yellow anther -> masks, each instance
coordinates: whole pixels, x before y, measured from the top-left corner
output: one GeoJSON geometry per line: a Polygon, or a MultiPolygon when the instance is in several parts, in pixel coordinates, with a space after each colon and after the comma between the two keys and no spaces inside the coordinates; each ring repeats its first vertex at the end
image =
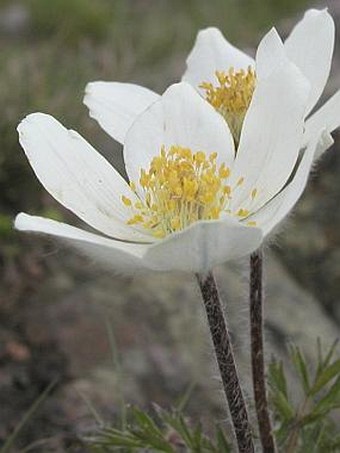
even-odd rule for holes
{"type": "Polygon", "coordinates": [[[247,226],[251,226],[255,227],[257,225],[256,221],[248,221],[247,224],[247,226]]]}
{"type": "Polygon", "coordinates": [[[211,219],[215,219],[215,220],[219,218],[220,214],[219,208],[215,207],[211,209],[210,214],[211,219]]]}
{"type": "Polygon", "coordinates": [[[129,185],[131,189],[131,190],[135,192],[136,190],[136,186],[134,182],[130,182],[129,185]]]}
{"type": "Polygon", "coordinates": [[[154,230],[153,232],[153,236],[155,236],[157,238],[161,239],[165,237],[166,235],[166,234],[163,230],[159,229],[158,230],[154,230]]]}
{"type": "MultiPolygon", "coordinates": [[[[134,184],[130,182],[130,186],[138,198],[134,203],[126,196],[122,196],[122,202],[126,206],[135,210],[134,214],[126,223],[133,225],[139,228],[148,230],[153,236],[160,239],[172,233],[179,231],[200,220],[218,220],[223,212],[243,218],[250,214],[247,210],[241,209],[236,213],[231,211],[230,204],[233,188],[225,183],[230,175],[230,169],[223,163],[218,165],[217,152],[208,154],[202,151],[193,152],[188,148],[181,147],[176,145],[166,149],[163,145],[159,155],[154,157],[148,169],[141,169],[139,181],[141,186],[138,193],[134,184]],[[143,195],[139,194],[142,189],[143,195]]],[[[243,177],[238,180],[238,185],[243,184],[243,177]]]]}
{"type": "Polygon", "coordinates": [[[137,214],[135,215],[130,219],[127,222],[128,225],[132,225],[136,224],[141,223],[145,220],[144,219],[142,215],[137,214]]]}
{"type": "Polygon", "coordinates": [[[224,165],[226,164],[222,164],[219,170],[219,177],[225,179],[223,178],[228,178],[230,175],[230,170],[229,168],[224,165]]]}
{"type": "MultiPolygon", "coordinates": [[[[231,198],[232,188],[224,183],[230,174],[230,169],[224,164],[217,165],[217,152],[207,154],[201,150],[193,153],[191,149],[177,146],[171,146],[168,150],[163,146],[159,155],[152,159],[149,169],[142,169],[139,178],[140,185],[144,192],[143,196],[138,195],[133,184],[129,184],[139,198],[132,206],[136,211],[134,216],[128,220],[128,225],[135,225],[150,230],[155,237],[162,238],[171,233],[182,230],[191,224],[200,220],[218,219],[223,211],[227,211],[231,198]]],[[[128,201],[127,197],[122,198],[124,205],[131,207],[132,203],[128,201]]]]}
{"type": "Polygon", "coordinates": [[[232,190],[231,186],[227,185],[225,187],[224,185],[223,191],[224,193],[230,195],[232,191],[232,190]]]}
{"type": "Polygon", "coordinates": [[[205,162],[206,158],[205,153],[200,151],[198,152],[196,152],[194,156],[194,160],[198,163],[202,163],[205,162]]]}
{"type": "Polygon", "coordinates": [[[178,217],[176,217],[171,220],[171,228],[175,231],[179,230],[180,228],[180,218],[178,217]]]}
{"type": "Polygon", "coordinates": [[[257,194],[257,190],[258,189],[254,188],[251,193],[251,197],[253,200],[256,196],[257,194]]]}
{"type": "Polygon", "coordinates": [[[184,150],[183,148],[179,154],[180,156],[181,157],[185,159],[191,160],[192,158],[192,153],[190,149],[186,148],[184,150]]]}
{"type": "Polygon", "coordinates": [[[241,186],[244,182],[244,177],[240,177],[237,182],[236,185],[237,186],[241,186]]]}
{"type": "Polygon", "coordinates": [[[122,198],[122,201],[124,205],[129,207],[130,205],[131,207],[132,203],[130,199],[123,195],[121,198],[122,198]]]}
{"type": "Polygon", "coordinates": [[[237,213],[237,216],[242,217],[246,217],[251,213],[246,209],[240,208],[237,213]]]}
{"type": "Polygon", "coordinates": [[[217,156],[217,154],[218,153],[214,152],[210,154],[209,158],[210,162],[214,162],[212,161],[216,160],[217,156]]]}
{"type": "Polygon", "coordinates": [[[140,180],[140,185],[144,188],[148,186],[150,179],[148,175],[147,176],[145,170],[142,169],[141,171],[140,180]]]}
{"type": "Polygon", "coordinates": [[[255,87],[256,81],[256,76],[254,71],[250,66],[247,71],[243,69],[236,71],[232,67],[227,71],[216,71],[215,76],[219,85],[215,86],[209,82],[203,82],[198,86],[205,91],[205,97],[210,104],[224,117],[228,124],[237,145],[239,142],[241,130],[245,115],[247,111],[251,101],[255,87]]]}

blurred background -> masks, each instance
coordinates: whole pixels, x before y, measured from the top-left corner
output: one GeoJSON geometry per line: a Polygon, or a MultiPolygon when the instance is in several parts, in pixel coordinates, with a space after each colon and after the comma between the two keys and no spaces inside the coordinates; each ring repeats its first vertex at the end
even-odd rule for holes
{"type": "MultiPolygon", "coordinates": [[[[186,275],[145,275],[132,278],[107,274],[82,257],[45,238],[16,233],[12,228],[13,218],[19,210],[80,225],[79,221],[55,202],[38,183],[17,141],[16,126],[27,113],[40,111],[52,114],[66,126],[77,130],[123,172],[121,147],[110,139],[88,115],[82,100],[86,83],[95,80],[112,80],[137,83],[161,92],[171,83],[179,80],[185,68],[185,60],[199,29],[211,25],[219,27],[231,42],[253,54],[262,34],[275,24],[284,37],[309,6],[328,7],[340,28],[340,5],[336,0],[320,3],[302,0],[128,0],[0,0],[0,257],[0,443],[9,435],[27,409],[49,383],[57,377],[58,385],[19,436],[16,449],[31,446],[27,451],[83,451],[77,439],[92,429],[96,423],[85,400],[89,400],[105,420],[112,421],[119,414],[121,400],[147,407],[153,402],[166,406],[174,404],[190,386],[194,386],[187,412],[209,426],[213,419],[225,419],[205,321],[194,279],[186,275]]],[[[340,287],[340,135],[335,133],[335,144],[319,164],[304,196],[285,228],[267,252],[266,281],[267,355],[275,354],[285,359],[288,341],[296,341],[311,358],[318,335],[327,346],[339,335],[340,315],[339,293],[340,287]]],[[[217,276],[226,300],[243,381],[249,386],[247,319],[247,261],[217,268],[217,276]]],[[[324,98],[340,87],[340,50],[337,42],[331,79],[324,98]]]]}

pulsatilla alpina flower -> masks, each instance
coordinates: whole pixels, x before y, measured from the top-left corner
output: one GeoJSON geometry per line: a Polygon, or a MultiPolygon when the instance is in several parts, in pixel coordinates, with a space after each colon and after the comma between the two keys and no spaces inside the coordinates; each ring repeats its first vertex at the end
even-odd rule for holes
{"type": "MultiPolygon", "coordinates": [[[[302,20],[295,26],[287,40],[283,43],[274,28],[265,36],[259,46],[255,60],[230,44],[217,28],[208,28],[199,32],[194,46],[187,60],[187,69],[182,79],[192,85],[225,119],[233,135],[236,147],[239,145],[243,124],[255,90],[260,80],[267,77],[276,66],[283,53],[299,69],[309,82],[311,87],[304,115],[305,121],[305,130],[302,148],[323,128],[329,134],[340,125],[340,90],[315,113],[309,115],[322,94],[329,75],[334,45],[334,21],[326,10],[308,10],[302,20]]],[[[150,90],[135,85],[112,82],[93,82],[87,85],[84,102],[89,108],[91,116],[96,119],[106,132],[120,142],[138,114],[157,99],[158,95],[150,90]]],[[[316,148],[315,158],[319,157],[325,146],[316,148]]],[[[273,108],[281,108],[273,99],[273,108]]]]}
{"type": "Polygon", "coordinates": [[[257,85],[245,118],[240,144],[236,153],[232,135],[222,116],[187,83],[173,85],[135,120],[124,139],[124,157],[129,183],[76,132],[67,130],[51,116],[39,113],[29,115],[18,127],[20,142],[38,178],[54,198],[99,232],[95,234],[58,222],[21,213],[15,218],[16,229],[44,233],[58,237],[115,269],[130,270],[141,268],[156,270],[178,270],[205,272],[217,264],[246,255],[258,247],[266,234],[284,217],[303,190],[316,145],[320,142],[320,133],[308,144],[304,157],[290,182],[286,185],[296,165],[303,134],[303,119],[310,88],[309,83],[294,65],[286,59],[257,85]]]}
{"type": "Polygon", "coordinates": [[[113,167],[76,132],[67,130],[51,116],[39,113],[29,115],[18,127],[20,142],[38,178],[53,197],[102,234],[95,234],[58,222],[21,213],[15,218],[16,229],[40,232],[56,236],[80,249],[89,255],[119,270],[139,269],[204,271],[221,262],[247,254],[258,246],[262,239],[262,231],[233,202],[233,198],[242,184],[232,178],[231,170],[234,160],[233,142],[228,129],[224,127],[224,120],[187,83],[181,83],[172,87],[136,120],[126,137],[124,148],[124,156],[129,183],[124,180],[113,167]]]}

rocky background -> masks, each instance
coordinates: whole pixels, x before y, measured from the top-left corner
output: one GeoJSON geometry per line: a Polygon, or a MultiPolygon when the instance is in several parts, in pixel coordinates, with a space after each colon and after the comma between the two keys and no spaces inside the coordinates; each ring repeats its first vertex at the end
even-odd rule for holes
{"type": "MultiPolygon", "coordinates": [[[[91,80],[119,80],[139,83],[162,92],[169,83],[179,80],[185,66],[185,59],[199,28],[216,24],[234,44],[251,50],[274,22],[283,35],[287,34],[303,10],[315,3],[301,0],[274,2],[263,0],[234,1],[126,0],[34,0],[0,1],[0,98],[2,109],[0,126],[0,445],[17,425],[25,412],[51,381],[58,379],[56,387],[20,435],[15,450],[42,452],[86,451],[79,438],[94,428],[96,423],[89,406],[94,406],[104,420],[111,421],[119,416],[122,400],[148,408],[152,401],[167,407],[176,403],[191,385],[194,389],[187,410],[193,418],[200,418],[208,429],[214,419],[225,419],[220,390],[198,291],[193,277],[181,274],[147,274],[129,278],[106,273],[95,264],[46,239],[12,232],[12,218],[19,211],[48,216],[80,225],[79,221],[55,203],[39,186],[17,142],[15,127],[25,114],[38,110],[52,113],[66,125],[79,131],[123,172],[121,149],[102,132],[81,103],[85,84],[91,80]]],[[[317,336],[328,346],[339,336],[340,316],[340,181],[340,134],[335,134],[335,145],[318,164],[307,190],[291,218],[266,253],[266,313],[268,358],[273,354],[284,359],[291,340],[301,346],[309,359],[313,359],[317,336]]],[[[217,278],[225,300],[244,384],[249,388],[247,287],[248,283],[248,262],[244,261],[217,268],[217,278]]],[[[340,87],[340,47],[339,32],[332,77],[325,98],[340,87]]],[[[340,29],[340,10],[338,1],[326,2],[340,29]]]]}

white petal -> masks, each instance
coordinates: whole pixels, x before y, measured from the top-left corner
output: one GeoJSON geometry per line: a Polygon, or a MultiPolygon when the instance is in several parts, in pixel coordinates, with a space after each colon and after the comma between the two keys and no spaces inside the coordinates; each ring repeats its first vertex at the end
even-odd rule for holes
{"type": "Polygon", "coordinates": [[[223,221],[204,221],[196,223],[180,233],[174,234],[168,238],[154,245],[150,246],[145,256],[145,261],[149,267],[160,270],[179,270],[195,272],[205,272],[211,269],[216,265],[224,262],[244,256],[258,248],[262,240],[262,235],[261,230],[257,228],[244,226],[234,219],[230,218],[223,221]]]}
{"type": "Polygon", "coordinates": [[[291,182],[272,200],[255,214],[248,218],[247,221],[255,221],[258,227],[262,229],[264,234],[265,235],[269,234],[271,230],[283,220],[292,209],[302,194],[307,183],[308,178],[313,161],[315,150],[319,147],[320,149],[331,146],[333,142],[332,138],[328,133],[324,132],[311,140],[304,154],[297,170],[291,182]]]}
{"type": "Polygon", "coordinates": [[[334,46],[335,28],[333,19],[329,14],[326,9],[320,10],[311,9],[306,12],[304,17],[295,27],[288,38],[285,43],[285,48],[288,56],[299,68],[309,80],[312,88],[307,108],[307,113],[312,109],[320,97],[323,91],[329,75],[334,46]]]}
{"type": "Polygon", "coordinates": [[[85,92],[84,103],[89,109],[89,113],[92,118],[96,119],[102,128],[112,137],[121,143],[124,143],[125,136],[128,130],[137,116],[159,98],[159,95],[148,89],[134,84],[126,83],[97,81],[89,83],[86,87],[85,92]]]}
{"type": "Polygon", "coordinates": [[[309,91],[309,83],[297,68],[284,57],[281,64],[268,77],[258,80],[250,106],[246,115],[241,134],[240,143],[235,162],[235,166],[232,170],[231,183],[235,185],[239,178],[244,177],[244,183],[233,191],[232,209],[244,208],[253,211],[270,199],[283,187],[292,172],[298,156],[302,138],[304,113],[309,91]],[[251,194],[254,189],[258,190],[254,200],[251,199],[251,194]]]}
{"type": "Polygon", "coordinates": [[[58,201],[94,228],[110,236],[128,240],[141,240],[145,237],[123,223],[130,218],[131,214],[121,200],[121,196],[125,195],[133,200],[135,196],[125,181],[113,167],[87,142],[76,132],[68,130],[52,117],[41,113],[36,113],[28,116],[18,125],[19,139],[21,144],[37,177],[51,195],[58,201]]]}
{"type": "Polygon", "coordinates": [[[256,57],[256,74],[257,80],[262,79],[269,76],[273,71],[277,67],[282,64],[282,62],[285,58],[285,52],[283,43],[275,28],[272,28],[263,38],[260,43],[257,50],[256,57]]]}
{"type": "MultiPolygon", "coordinates": [[[[305,140],[306,145],[314,134],[315,135],[318,130],[323,129],[330,133],[336,129],[340,126],[340,89],[318,110],[306,121],[305,126],[305,132],[304,136],[305,140]]],[[[320,157],[321,153],[317,151],[315,158],[320,157]]]]}
{"type": "Polygon", "coordinates": [[[246,69],[250,66],[254,67],[254,60],[250,57],[229,43],[218,29],[212,27],[200,31],[197,36],[194,46],[187,59],[187,69],[183,76],[182,80],[191,84],[194,88],[199,89],[199,85],[203,82],[207,82],[216,83],[215,71],[226,71],[232,67],[236,70],[242,69],[246,69]]]}
{"type": "Polygon", "coordinates": [[[15,219],[15,227],[17,230],[31,232],[46,234],[60,239],[65,243],[75,248],[95,261],[103,264],[107,267],[116,271],[131,271],[143,267],[143,263],[142,258],[148,246],[140,244],[131,244],[117,241],[84,231],[64,223],[57,222],[50,219],[27,215],[21,212],[15,219]]]}
{"type": "Polygon", "coordinates": [[[177,145],[190,148],[192,151],[217,152],[219,160],[230,165],[234,158],[234,145],[232,136],[226,123],[220,114],[208,103],[187,83],[179,83],[168,88],[161,98],[140,115],[130,129],[127,135],[124,150],[124,158],[129,178],[136,183],[139,179],[141,168],[148,169],[153,157],[159,155],[163,145],[168,149],[173,145],[177,145]]]}

